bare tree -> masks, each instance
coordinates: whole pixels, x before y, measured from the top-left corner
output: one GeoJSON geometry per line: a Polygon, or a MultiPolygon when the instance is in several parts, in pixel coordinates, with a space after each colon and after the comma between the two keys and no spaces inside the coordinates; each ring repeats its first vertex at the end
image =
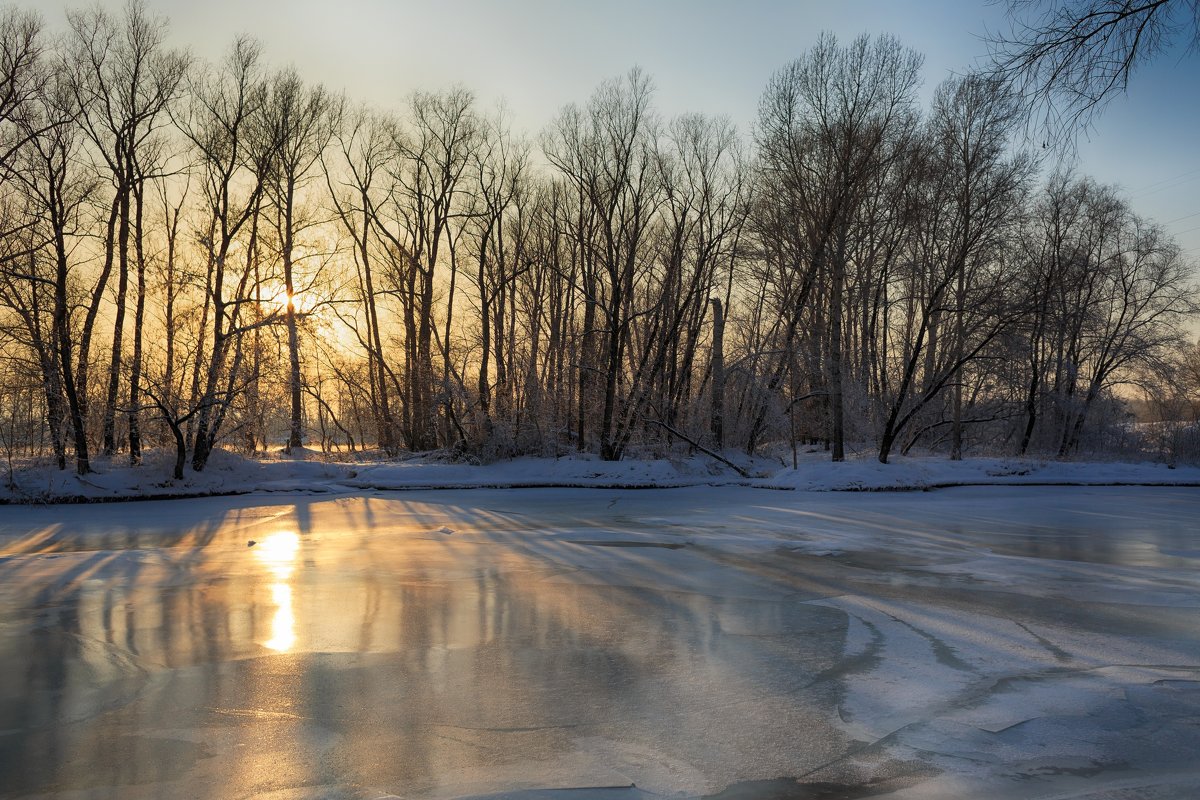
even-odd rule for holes
{"type": "Polygon", "coordinates": [[[8,174],[18,180],[30,203],[39,249],[34,254],[32,276],[40,272],[36,266],[38,259],[46,259],[52,266],[48,280],[53,289],[52,331],[62,390],[65,394],[73,438],[77,473],[83,475],[91,471],[82,397],[87,387],[79,377],[86,359],[86,351],[75,343],[77,334],[72,317],[72,305],[78,282],[77,248],[85,223],[83,211],[96,189],[96,182],[81,169],[82,134],[76,122],[79,112],[72,90],[70,75],[63,69],[50,67],[40,74],[40,84],[31,106],[21,120],[22,164],[8,174]]]}
{"type": "Polygon", "coordinates": [[[379,446],[389,455],[395,454],[399,436],[392,406],[393,387],[399,387],[399,379],[385,356],[379,299],[381,294],[376,272],[375,215],[387,163],[391,153],[391,121],[363,109],[343,116],[335,136],[334,156],[323,164],[329,195],[336,219],[353,242],[352,250],[358,294],[363,304],[365,331],[360,333],[354,321],[350,322],[367,357],[369,391],[379,446]]]}
{"type": "Polygon", "coordinates": [[[844,386],[843,319],[849,238],[855,216],[864,202],[873,175],[904,149],[898,145],[914,127],[914,95],[923,58],[887,35],[873,40],[864,35],[843,48],[831,34],[823,34],[811,51],[773,76],[761,103],[760,132],[765,157],[802,215],[807,251],[814,273],[827,280],[828,394],[832,419],[832,460],[844,460],[844,386]]]}
{"type": "MultiPolygon", "coordinates": [[[[94,320],[115,261],[117,269],[117,286],[112,345],[102,431],[104,455],[112,455],[116,446],[115,426],[125,333],[125,318],[132,257],[137,270],[134,354],[130,394],[131,406],[136,409],[145,295],[145,270],[143,226],[145,183],[155,167],[158,130],[167,122],[167,107],[177,96],[189,59],[164,47],[167,22],[150,16],[141,0],[131,0],[119,21],[98,7],[85,12],[68,12],[71,35],[66,61],[80,113],[80,127],[92,143],[113,190],[104,237],[104,263],[88,315],[94,320]]],[[[140,440],[136,410],[130,410],[130,458],[136,464],[140,459],[140,440]]],[[[83,345],[86,362],[88,347],[83,345]]]]}
{"type": "Polygon", "coordinates": [[[5,9],[0,16],[0,305],[11,310],[21,324],[8,330],[3,351],[16,361],[14,351],[18,346],[27,350],[37,362],[41,375],[51,447],[59,469],[65,469],[64,432],[68,423],[55,329],[48,315],[54,307],[56,276],[47,268],[52,261],[44,256],[46,229],[39,225],[39,203],[29,201],[39,196],[41,165],[31,157],[30,141],[51,133],[54,127],[69,124],[71,115],[44,114],[45,104],[39,101],[38,87],[46,76],[40,19],[31,13],[5,9]]]}
{"type": "MultiPolygon", "coordinates": [[[[32,137],[42,132],[42,127],[25,124],[29,106],[35,99],[40,82],[45,76],[42,62],[44,55],[42,20],[35,14],[5,7],[0,13],[0,173],[6,173],[14,167],[18,152],[32,137]]],[[[54,119],[42,119],[43,125],[54,125],[60,121],[54,119]]],[[[6,234],[13,229],[5,227],[0,234],[6,234]]]]}
{"type": "Polygon", "coordinates": [[[657,229],[659,241],[659,276],[653,285],[655,294],[645,298],[648,313],[640,319],[640,358],[635,375],[646,385],[630,410],[639,415],[650,413],[666,429],[687,427],[686,408],[694,399],[702,335],[712,308],[710,411],[706,426],[718,448],[723,446],[724,433],[723,414],[725,383],[723,358],[724,310],[730,301],[731,266],[737,255],[750,205],[746,165],[737,143],[736,131],[728,120],[689,114],[672,120],[659,152],[663,196],[657,229]]]}
{"type": "Polygon", "coordinates": [[[464,223],[463,207],[467,185],[464,175],[479,142],[479,126],[472,93],[462,88],[438,93],[416,92],[409,100],[411,119],[407,128],[393,130],[393,157],[388,167],[386,198],[374,207],[373,230],[386,257],[392,292],[400,298],[404,323],[404,406],[408,447],[417,451],[438,446],[437,422],[438,408],[453,414],[446,392],[450,369],[448,343],[443,343],[443,371],[439,379],[433,365],[435,328],[435,294],[442,269],[449,263],[447,326],[451,323],[456,272],[452,246],[464,223]]]}
{"type": "Polygon", "coordinates": [[[1198,309],[1196,287],[1191,284],[1191,272],[1178,247],[1162,229],[1126,212],[1117,219],[1112,254],[1094,267],[1099,273],[1084,312],[1087,328],[1070,370],[1085,391],[1075,394],[1075,401],[1067,405],[1058,457],[1069,457],[1079,445],[1089,415],[1104,391],[1117,381],[1128,377],[1132,368],[1156,365],[1184,340],[1181,323],[1198,309]]]}
{"type": "Polygon", "coordinates": [[[938,151],[936,169],[944,178],[945,196],[939,200],[951,204],[946,259],[953,271],[952,301],[953,315],[952,342],[955,373],[951,378],[953,397],[951,459],[962,458],[964,375],[967,351],[972,347],[966,332],[969,298],[975,273],[986,270],[986,261],[995,260],[992,254],[1005,250],[1005,238],[1016,226],[1035,164],[1027,155],[1008,156],[1009,142],[1022,117],[1015,97],[1004,84],[992,79],[974,75],[947,81],[939,87],[934,99],[930,134],[938,151]]]}
{"type": "MultiPolygon", "coordinates": [[[[275,211],[275,225],[283,274],[289,372],[290,417],[287,450],[303,445],[301,361],[295,297],[297,292],[298,238],[321,221],[302,206],[305,189],[316,174],[314,169],[331,138],[337,122],[334,115],[337,106],[322,87],[305,88],[295,70],[285,70],[272,78],[262,111],[266,134],[277,149],[273,167],[265,188],[275,211]]],[[[316,275],[308,275],[306,279],[315,280],[316,275]]]]}
{"type": "Polygon", "coordinates": [[[502,114],[486,122],[484,137],[472,169],[475,182],[472,237],[476,258],[476,271],[467,277],[474,281],[478,296],[478,307],[480,352],[477,385],[477,399],[481,442],[487,442],[493,435],[492,401],[494,388],[499,395],[503,412],[510,410],[513,387],[510,378],[512,370],[506,355],[511,353],[516,344],[506,337],[509,301],[516,289],[515,282],[522,268],[513,247],[520,242],[519,226],[512,223],[510,211],[520,203],[526,190],[529,149],[527,144],[516,139],[508,130],[502,114]]]}
{"type": "MultiPolygon", "coordinates": [[[[908,442],[910,447],[922,432],[949,424],[954,430],[964,423],[958,391],[967,367],[984,353],[986,348],[1016,321],[1020,309],[1006,289],[1010,281],[1004,258],[1004,234],[1015,223],[1022,191],[1020,168],[980,163],[968,178],[944,160],[947,154],[932,142],[926,142],[915,152],[913,169],[902,177],[909,221],[906,231],[908,242],[892,293],[895,304],[889,311],[889,340],[884,352],[894,367],[880,398],[885,408],[885,420],[879,436],[878,460],[886,464],[901,434],[930,408],[936,409],[937,418],[927,421],[908,442]],[[945,409],[934,403],[952,388],[950,420],[943,418],[945,409]],[[977,181],[976,189],[964,194],[963,179],[977,181]]],[[[953,438],[950,455],[956,455],[953,438]]]]}
{"type": "Polygon", "coordinates": [[[1035,447],[1065,458],[1078,449],[1092,412],[1117,383],[1133,380],[1137,374],[1158,372],[1182,340],[1182,324],[1197,308],[1197,288],[1192,284],[1191,268],[1172,239],[1160,228],[1134,215],[1116,189],[1065,173],[1054,174],[1039,197],[1026,237],[1025,322],[1022,328],[1027,378],[1020,452],[1035,447]]]}
{"type": "MultiPolygon", "coordinates": [[[[549,159],[574,186],[582,202],[577,236],[587,266],[582,292],[603,317],[599,331],[591,329],[585,315],[583,338],[600,341],[601,347],[592,352],[586,341],[583,349],[597,355],[594,361],[585,354],[580,370],[596,370],[603,381],[599,435],[601,458],[619,461],[628,440],[622,415],[631,409],[623,401],[621,389],[635,314],[634,293],[640,270],[645,268],[652,219],[661,200],[661,176],[657,152],[658,124],[650,104],[652,86],[648,77],[636,68],[623,79],[606,82],[594,93],[585,110],[569,107],[561,113],[543,147],[549,159]]],[[[635,393],[643,388],[639,385],[630,386],[635,393]]]]}
{"type": "Polygon", "coordinates": [[[991,36],[993,74],[1007,83],[1031,106],[1047,140],[1059,143],[1073,139],[1072,131],[1090,124],[1099,110],[1116,95],[1125,92],[1135,69],[1181,42],[1193,55],[1200,40],[1200,0],[1007,0],[1013,30],[991,36]]]}
{"type": "MultiPolygon", "coordinates": [[[[260,45],[246,38],[237,39],[219,73],[198,75],[189,87],[191,104],[179,125],[195,150],[207,217],[203,242],[210,267],[205,296],[211,298],[211,337],[206,354],[197,352],[198,391],[192,405],[197,408],[192,459],[193,470],[202,471],[219,437],[224,419],[239,383],[243,355],[242,334],[273,320],[246,320],[241,310],[253,300],[249,292],[252,269],[245,269],[239,277],[230,256],[235,239],[247,224],[257,220],[275,147],[253,123],[267,97],[260,69],[260,45]]],[[[253,255],[255,243],[249,242],[246,251],[253,255]]]]}

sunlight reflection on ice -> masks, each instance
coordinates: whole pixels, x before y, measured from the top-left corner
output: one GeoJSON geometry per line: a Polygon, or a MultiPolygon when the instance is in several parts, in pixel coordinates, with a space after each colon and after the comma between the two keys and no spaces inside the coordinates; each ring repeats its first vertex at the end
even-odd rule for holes
{"type": "Polygon", "coordinates": [[[272,637],[263,643],[267,648],[280,652],[287,652],[295,644],[295,619],[292,602],[292,590],[287,581],[292,574],[300,542],[298,534],[290,531],[281,531],[269,535],[260,542],[254,552],[276,579],[271,588],[272,598],[277,608],[272,623],[272,637]]]}
{"type": "Polygon", "coordinates": [[[295,644],[295,620],[292,605],[292,592],[289,584],[277,583],[272,586],[272,597],[278,608],[272,622],[272,637],[263,644],[270,649],[280,652],[287,652],[295,644]]]}

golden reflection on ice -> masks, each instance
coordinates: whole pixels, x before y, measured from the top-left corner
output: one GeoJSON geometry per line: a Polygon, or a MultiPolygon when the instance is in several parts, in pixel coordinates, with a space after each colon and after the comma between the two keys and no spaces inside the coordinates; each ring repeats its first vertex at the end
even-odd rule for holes
{"type": "Polygon", "coordinates": [[[287,652],[295,644],[295,620],[292,608],[292,591],[289,585],[282,583],[272,585],[272,596],[277,608],[272,624],[272,637],[263,643],[267,648],[280,652],[287,652]]]}
{"type": "Polygon", "coordinates": [[[272,637],[263,643],[267,648],[280,652],[289,651],[295,642],[295,618],[293,610],[291,586],[287,582],[293,572],[300,543],[299,535],[290,531],[280,531],[269,535],[256,545],[255,554],[277,580],[271,586],[272,599],[277,608],[272,623],[272,637]]]}

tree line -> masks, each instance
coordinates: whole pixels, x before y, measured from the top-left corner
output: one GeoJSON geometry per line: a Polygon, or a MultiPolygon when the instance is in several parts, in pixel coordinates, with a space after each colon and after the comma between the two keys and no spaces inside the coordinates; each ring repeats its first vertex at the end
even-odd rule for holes
{"type": "Polygon", "coordinates": [[[204,468],[217,445],[258,453],[270,443],[386,453],[440,450],[475,458],[584,451],[615,461],[632,452],[758,452],[787,443],[826,446],[835,461],[865,443],[883,460],[908,450],[1070,455],[1124,437],[1117,386],[1136,384],[1175,394],[1189,370],[1183,327],[1197,307],[1191,264],[1162,228],[1136,214],[1118,190],[1061,168],[1042,178],[1038,160],[1020,148],[1023,105],[1006,81],[980,74],[948,78],[923,110],[917,99],[923,59],[888,35],[842,43],[829,34],[768,79],[753,134],[742,137],[727,119],[691,113],[665,120],[655,111],[651,79],[638,69],[601,85],[586,102],[566,106],[534,140],[516,134],[502,112],[484,111],[467,88],[414,92],[397,112],[368,108],[266,63],[258,42],[239,37],[221,62],[209,65],[166,45],[167,24],[134,1],[123,12],[69,11],[64,30],[52,32],[36,14],[9,8],[0,15],[0,436],[8,453],[47,457],[87,474],[95,454],[139,462],[147,446],[175,451],[174,475],[204,468]]]}

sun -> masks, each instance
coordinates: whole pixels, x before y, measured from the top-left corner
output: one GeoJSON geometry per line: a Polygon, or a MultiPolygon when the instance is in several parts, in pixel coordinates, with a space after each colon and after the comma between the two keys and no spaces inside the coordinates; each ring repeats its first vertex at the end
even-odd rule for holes
{"type": "MultiPolygon", "coordinates": [[[[272,293],[264,294],[261,303],[265,312],[277,314],[284,314],[288,307],[289,295],[285,287],[280,286],[272,293]]],[[[316,307],[320,300],[310,291],[295,291],[289,297],[296,314],[310,314],[316,307]]]]}

